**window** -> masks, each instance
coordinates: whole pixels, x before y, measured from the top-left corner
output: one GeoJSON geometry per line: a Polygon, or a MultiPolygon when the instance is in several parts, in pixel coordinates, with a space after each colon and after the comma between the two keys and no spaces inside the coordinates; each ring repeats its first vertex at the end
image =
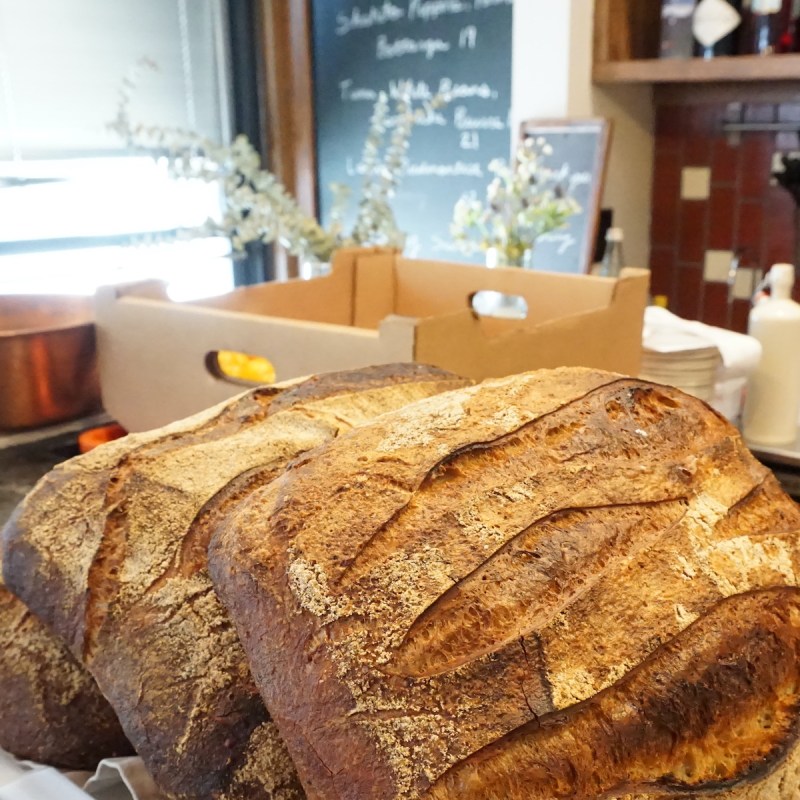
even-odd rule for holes
{"type": "Polygon", "coordinates": [[[230,248],[226,239],[176,237],[177,231],[198,226],[219,212],[220,198],[215,185],[170,179],[165,166],[148,157],[127,152],[119,138],[106,127],[116,114],[122,82],[135,63],[146,57],[157,65],[157,72],[143,74],[130,105],[134,121],[150,125],[190,129],[219,141],[230,139],[225,19],[223,0],[32,0],[0,0],[0,293],[92,293],[99,284],[156,277],[166,280],[175,299],[219,293],[232,287],[230,248]]]}

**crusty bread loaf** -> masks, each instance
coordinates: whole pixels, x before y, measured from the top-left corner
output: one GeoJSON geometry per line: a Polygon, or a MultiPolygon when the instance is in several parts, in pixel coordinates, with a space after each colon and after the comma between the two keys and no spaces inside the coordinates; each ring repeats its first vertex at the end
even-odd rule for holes
{"type": "Polygon", "coordinates": [[[310,799],[520,800],[719,796],[738,799],[797,800],[800,771],[800,591],[800,511],[746,449],[733,427],[702,403],[676,390],[596,371],[565,368],[502,379],[421,401],[338,438],[232,509],[210,544],[210,569],[218,592],[235,620],[258,685],[290,749],[310,799]]]}
{"type": "Polygon", "coordinates": [[[75,661],[63,643],[47,629],[33,613],[0,582],[0,747],[18,757],[66,769],[93,770],[102,758],[129,755],[133,752],[112,709],[87,671],[75,661]]]}
{"type": "Polygon", "coordinates": [[[129,737],[162,789],[174,798],[232,798],[288,800],[303,795],[293,768],[258,695],[234,630],[215,595],[207,571],[206,544],[219,509],[272,478],[292,459],[382,412],[466,383],[440,370],[412,365],[397,365],[318,377],[289,387],[274,387],[251,392],[209,413],[163,432],[71,461],[53,473],[28,497],[13,529],[6,532],[7,580],[65,638],[91,671],[118,714],[129,737]]]}

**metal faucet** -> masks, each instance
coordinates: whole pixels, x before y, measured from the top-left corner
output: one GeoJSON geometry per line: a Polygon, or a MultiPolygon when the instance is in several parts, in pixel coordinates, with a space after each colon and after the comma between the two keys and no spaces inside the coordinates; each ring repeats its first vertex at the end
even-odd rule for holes
{"type": "Polygon", "coordinates": [[[735,296],[734,292],[737,273],[741,263],[742,251],[738,249],[733,255],[730,262],[727,279],[728,292],[727,295],[727,304],[730,309],[732,307],[735,296]]]}

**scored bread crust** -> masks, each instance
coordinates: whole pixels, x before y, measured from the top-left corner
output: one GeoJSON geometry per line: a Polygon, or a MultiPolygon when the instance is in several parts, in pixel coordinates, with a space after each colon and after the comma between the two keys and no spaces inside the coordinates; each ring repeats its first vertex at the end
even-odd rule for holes
{"type": "Polygon", "coordinates": [[[72,656],[64,644],[16,597],[0,582],[0,747],[19,758],[71,770],[94,770],[100,759],[134,754],[133,748],[127,740],[111,707],[100,692],[93,678],[72,656]]]}
{"type": "Polygon", "coordinates": [[[338,438],[238,504],[218,527],[209,551],[212,579],[236,623],[258,686],[289,746],[309,798],[360,800],[368,798],[614,798],[715,796],[790,800],[798,765],[797,595],[800,566],[800,511],[745,447],[734,428],[701,402],[673,389],[597,371],[561,368],[502,379],[421,401],[338,438]],[[545,781],[555,770],[536,762],[542,728],[557,732],[552,758],[566,767],[557,788],[545,781]],[[786,723],[772,728],[751,711],[756,707],[786,723]],[[692,762],[711,766],[714,777],[690,775],[692,762]],[[702,719],[692,717],[692,697],[706,697],[702,719]],[[477,769],[487,752],[501,756],[490,769],[477,769]],[[632,686],[649,705],[630,708],[632,686]],[[649,726],[668,730],[670,736],[645,737],[649,726]],[[586,783],[585,769],[595,770],[599,784],[586,783]],[[630,757],[620,773],[619,748],[630,757]],[[714,672],[721,658],[731,669],[714,672]],[[593,718],[582,703],[600,710],[593,718]]]}
{"type": "Polygon", "coordinates": [[[150,433],[84,460],[77,458],[55,471],[28,497],[13,529],[6,534],[8,579],[70,645],[89,668],[120,717],[126,732],[161,788],[173,798],[234,798],[287,800],[303,795],[294,770],[253,682],[234,629],[214,593],[206,568],[206,545],[217,504],[272,479],[289,460],[386,410],[467,383],[443,371],[415,365],[394,365],[312,378],[290,386],[260,389],[168,429],[150,433]]]}

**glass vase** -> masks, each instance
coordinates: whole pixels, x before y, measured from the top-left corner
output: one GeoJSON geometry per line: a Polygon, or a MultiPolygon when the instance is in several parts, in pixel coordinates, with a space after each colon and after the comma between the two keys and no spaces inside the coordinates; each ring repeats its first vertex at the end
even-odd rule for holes
{"type": "Polygon", "coordinates": [[[298,275],[300,279],[305,280],[326,276],[331,273],[331,263],[322,261],[312,256],[306,256],[300,258],[298,262],[298,275]]]}
{"type": "Polygon", "coordinates": [[[501,248],[493,247],[488,248],[485,252],[485,263],[487,268],[506,267],[517,267],[525,269],[532,269],[532,260],[533,248],[531,246],[524,249],[519,257],[515,258],[510,257],[507,251],[501,248]]]}

